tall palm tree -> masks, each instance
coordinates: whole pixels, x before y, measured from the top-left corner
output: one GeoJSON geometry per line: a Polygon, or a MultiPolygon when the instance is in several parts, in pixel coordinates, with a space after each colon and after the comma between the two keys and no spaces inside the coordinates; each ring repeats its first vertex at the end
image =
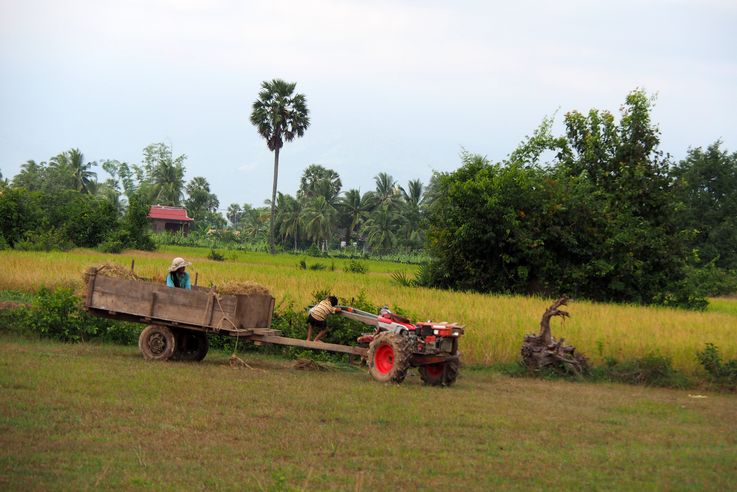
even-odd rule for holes
{"type": "Polygon", "coordinates": [[[304,224],[309,238],[320,244],[322,250],[327,250],[327,242],[332,234],[333,226],[337,212],[335,208],[326,200],[324,196],[317,196],[307,204],[304,214],[304,224]]]}
{"type": "Polygon", "coordinates": [[[269,245],[271,254],[275,254],[274,241],[274,224],[278,175],[279,153],[285,141],[290,142],[296,137],[302,137],[309,124],[309,113],[306,103],[306,97],[302,94],[293,94],[297,83],[289,83],[279,79],[262,82],[258,98],[253,104],[250,119],[251,123],[256,126],[259,134],[266,140],[269,150],[274,152],[274,171],[271,204],[271,212],[269,232],[269,245]]]}

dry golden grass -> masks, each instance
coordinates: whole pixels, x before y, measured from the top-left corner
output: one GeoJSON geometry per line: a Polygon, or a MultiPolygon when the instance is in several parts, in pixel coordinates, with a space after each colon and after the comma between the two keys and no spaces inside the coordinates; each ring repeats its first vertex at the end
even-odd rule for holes
{"type": "MultiPolygon", "coordinates": [[[[3,276],[0,280],[0,289],[31,291],[42,286],[77,286],[81,281],[80,274],[89,266],[111,261],[128,268],[134,258],[136,275],[146,278],[162,277],[173,256],[182,256],[194,263],[188,270],[201,286],[226,284],[236,282],[254,282],[268,287],[278,301],[293,302],[297,308],[309,304],[316,290],[328,289],[338,296],[349,300],[363,291],[373,303],[400,306],[419,318],[460,322],[468,328],[460,346],[464,362],[474,364],[508,363],[517,360],[523,334],[537,330],[541,315],[552,300],[532,297],[488,295],[403,287],[392,283],[391,272],[409,268],[405,265],[374,261],[367,262],[370,271],[365,275],[343,272],[344,260],[334,260],[334,270],[299,270],[297,256],[238,253],[224,263],[206,259],[208,249],[169,248],[161,252],[128,252],[122,255],[108,255],[89,250],[76,250],[66,253],[38,253],[7,251],[0,252],[3,276]]],[[[553,335],[564,338],[596,362],[607,356],[624,359],[656,353],[670,357],[677,368],[687,371],[699,370],[695,355],[708,342],[715,343],[727,359],[736,357],[737,316],[724,307],[718,312],[702,312],[573,301],[569,307],[572,317],[563,323],[557,320],[553,323],[553,335]]],[[[309,262],[322,262],[329,267],[332,260],[307,258],[309,262]]]]}

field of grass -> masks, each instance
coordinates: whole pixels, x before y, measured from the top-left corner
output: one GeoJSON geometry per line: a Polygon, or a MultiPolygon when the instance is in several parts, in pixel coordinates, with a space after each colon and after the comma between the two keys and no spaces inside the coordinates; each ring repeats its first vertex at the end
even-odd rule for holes
{"type": "MultiPolygon", "coordinates": [[[[467,326],[467,333],[460,344],[464,362],[473,366],[515,362],[524,334],[537,330],[541,315],[551,300],[537,298],[475,294],[398,286],[392,281],[391,272],[404,270],[411,274],[414,266],[367,260],[368,274],[345,273],[344,268],[348,260],[305,257],[307,264],[322,263],[328,268],[318,271],[298,269],[300,257],[286,254],[274,256],[262,253],[226,252],[226,262],[207,260],[208,249],[168,247],[156,252],[129,251],[121,255],[107,255],[91,250],[80,249],[65,253],[44,253],[0,251],[0,262],[3,274],[0,278],[0,290],[34,291],[41,286],[80,286],[82,271],[88,266],[110,261],[127,266],[135,259],[136,271],[141,276],[162,278],[173,256],[182,256],[194,262],[190,272],[198,273],[200,286],[227,280],[252,280],[269,287],[279,303],[292,301],[297,307],[309,304],[316,290],[329,289],[339,297],[350,299],[363,291],[374,304],[397,305],[421,319],[457,321],[467,326]]],[[[695,355],[708,341],[718,346],[726,359],[737,357],[737,300],[719,299],[705,312],[583,302],[573,302],[570,307],[571,318],[563,323],[556,319],[553,324],[553,335],[564,338],[597,363],[605,357],[628,359],[655,353],[672,358],[674,367],[690,373],[700,371],[695,355]]]]}
{"type": "Polygon", "coordinates": [[[157,490],[486,490],[507,489],[584,490],[600,489],[730,490],[737,479],[737,396],[720,394],[690,395],[687,391],[511,378],[486,370],[465,370],[454,388],[423,387],[414,372],[402,386],[378,384],[360,369],[338,366],[324,373],[293,370],[288,361],[249,354],[251,368],[230,368],[225,354],[213,352],[201,363],[145,363],[133,347],[80,344],[74,345],[0,337],[0,490],[152,489],[157,490]]]}

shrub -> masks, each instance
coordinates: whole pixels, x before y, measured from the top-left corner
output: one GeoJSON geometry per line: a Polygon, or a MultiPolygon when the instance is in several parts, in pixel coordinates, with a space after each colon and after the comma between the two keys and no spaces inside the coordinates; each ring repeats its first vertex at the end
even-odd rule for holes
{"type": "Polygon", "coordinates": [[[99,327],[99,322],[80,309],[80,302],[71,289],[62,288],[53,291],[44,287],[39,291],[30,308],[26,312],[24,323],[29,330],[35,331],[42,336],[66,342],[75,342],[87,340],[98,333],[99,327]]]}
{"type": "Polygon", "coordinates": [[[316,270],[314,271],[320,270],[324,270],[326,269],[326,265],[321,263],[315,263],[309,266],[310,271],[311,270],[316,270]]]}
{"type": "Polygon", "coordinates": [[[355,260],[351,260],[345,267],[345,272],[350,273],[365,274],[369,271],[367,265],[363,262],[355,260]]]}
{"type": "Polygon", "coordinates": [[[641,358],[619,361],[611,357],[605,359],[605,365],[594,369],[594,378],[603,379],[615,382],[640,385],[666,387],[685,388],[691,385],[690,381],[682,374],[672,367],[670,358],[656,354],[650,354],[641,358]]]}
{"type": "Polygon", "coordinates": [[[404,287],[412,287],[416,286],[416,282],[414,279],[410,278],[406,271],[402,270],[400,271],[396,271],[391,274],[392,281],[397,284],[404,287]]]}
{"type": "Polygon", "coordinates": [[[62,230],[57,228],[49,228],[51,229],[34,232],[28,232],[24,240],[19,241],[15,245],[15,249],[25,251],[53,251],[51,250],[67,251],[74,246],[65,236],[62,230]]]}
{"type": "Polygon", "coordinates": [[[711,381],[721,385],[724,385],[732,388],[737,387],[737,358],[723,363],[718,347],[708,342],[703,352],[697,352],[697,359],[707,372],[711,381]]]}
{"type": "Polygon", "coordinates": [[[211,260],[218,261],[224,261],[225,257],[214,249],[211,249],[207,257],[211,260]]]}
{"type": "Polygon", "coordinates": [[[104,253],[108,253],[117,254],[121,253],[124,249],[124,243],[119,240],[106,240],[98,246],[98,250],[104,253]]]}

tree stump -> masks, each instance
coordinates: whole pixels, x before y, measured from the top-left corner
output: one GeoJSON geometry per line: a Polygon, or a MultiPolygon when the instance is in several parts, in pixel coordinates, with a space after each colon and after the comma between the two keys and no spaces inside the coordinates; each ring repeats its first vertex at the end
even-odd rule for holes
{"type": "Polygon", "coordinates": [[[529,370],[538,373],[544,369],[548,369],[563,374],[583,375],[589,373],[589,365],[586,357],[581,354],[577,354],[574,346],[564,344],[564,339],[557,340],[551,335],[550,321],[552,317],[558,316],[565,318],[570,316],[568,312],[561,309],[561,306],[567,305],[568,300],[565,296],[555,302],[544,312],[540,324],[540,332],[536,334],[529,334],[525,336],[521,351],[523,363],[529,370]]]}

